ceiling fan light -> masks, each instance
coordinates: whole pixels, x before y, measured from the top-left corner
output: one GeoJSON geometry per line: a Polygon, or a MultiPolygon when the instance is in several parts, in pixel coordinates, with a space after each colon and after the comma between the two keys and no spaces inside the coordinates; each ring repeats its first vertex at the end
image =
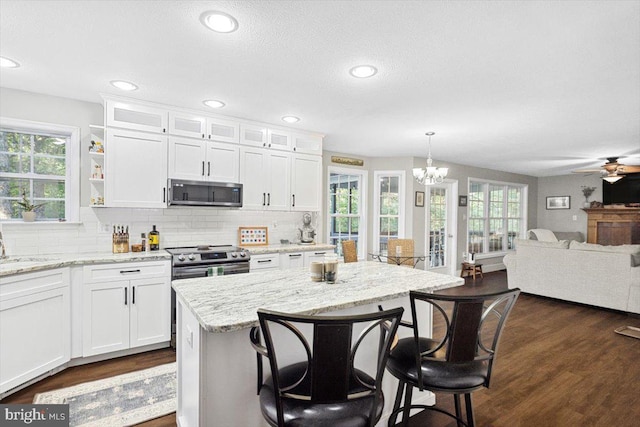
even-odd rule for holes
{"type": "Polygon", "coordinates": [[[623,176],[619,175],[610,175],[603,177],[603,179],[611,184],[613,184],[617,182],[619,180],[623,178],[623,176]]]}

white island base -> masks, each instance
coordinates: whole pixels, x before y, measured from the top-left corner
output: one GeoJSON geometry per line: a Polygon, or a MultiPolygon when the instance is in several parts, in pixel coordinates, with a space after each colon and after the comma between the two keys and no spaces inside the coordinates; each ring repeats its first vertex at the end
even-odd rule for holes
{"type": "MultiPolygon", "coordinates": [[[[288,272],[279,271],[176,281],[173,285],[177,293],[177,325],[178,395],[177,422],[179,427],[253,427],[268,426],[261,414],[257,392],[256,353],[249,343],[249,327],[257,324],[257,308],[262,307],[276,310],[309,314],[324,313],[335,315],[361,314],[377,311],[380,303],[385,309],[401,306],[405,308],[404,320],[410,320],[409,289],[435,290],[462,284],[459,278],[377,263],[340,264],[340,275],[345,279],[334,285],[309,283],[308,271],[288,272]],[[226,308],[249,289],[253,289],[253,302],[234,302],[241,305],[232,310],[226,308]],[[269,301],[270,291],[280,285],[279,301],[269,301]],[[228,320],[233,310],[238,318],[236,323],[228,320]],[[264,286],[264,293],[257,294],[255,286],[264,286]],[[225,308],[216,309],[218,302],[225,300],[225,308]],[[295,283],[303,280],[300,289],[295,283]],[[354,299],[354,293],[359,293],[361,297],[354,299]],[[234,288],[233,295],[226,294],[234,288]]],[[[397,379],[385,372],[383,383],[385,406],[382,418],[377,425],[385,425],[391,412],[397,387],[397,379]]],[[[413,403],[430,405],[436,403],[432,393],[416,391],[413,396],[413,403]]],[[[411,336],[411,330],[401,327],[398,332],[399,337],[411,336]]],[[[370,363],[374,363],[375,347],[368,352],[359,351],[371,355],[370,363]]],[[[268,360],[263,363],[265,376],[270,374],[268,360]]],[[[422,322],[429,322],[430,313],[426,313],[422,322]]]]}

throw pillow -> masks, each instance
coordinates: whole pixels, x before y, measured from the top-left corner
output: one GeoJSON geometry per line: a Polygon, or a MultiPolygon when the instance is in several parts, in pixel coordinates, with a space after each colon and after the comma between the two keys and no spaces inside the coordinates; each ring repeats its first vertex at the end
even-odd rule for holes
{"type": "Polygon", "coordinates": [[[534,240],[549,242],[555,242],[559,241],[555,234],[551,230],[545,229],[532,229],[530,230],[529,231],[529,235],[535,235],[536,239],[534,240]]]}

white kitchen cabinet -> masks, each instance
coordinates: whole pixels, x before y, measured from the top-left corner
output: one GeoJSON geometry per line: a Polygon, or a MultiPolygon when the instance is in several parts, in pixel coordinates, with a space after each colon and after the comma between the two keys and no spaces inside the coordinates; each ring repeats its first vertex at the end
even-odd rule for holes
{"type": "Polygon", "coordinates": [[[169,137],[169,165],[168,174],[169,178],[201,181],[226,182],[239,182],[239,146],[233,144],[174,137],[169,137]]]}
{"type": "Polygon", "coordinates": [[[171,329],[170,307],[171,303],[170,272],[170,261],[154,261],[152,262],[108,264],[85,266],[83,270],[83,353],[84,357],[169,341],[171,329]]]}
{"type": "Polygon", "coordinates": [[[280,268],[282,269],[299,268],[304,266],[304,256],[303,252],[289,252],[285,253],[279,253],[280,263],[280,268]]]}
{"type": "Polygon", "coordinates": [[[169,134],[200,139],[205,139],[207,136],[207,118],[204,116],[193,114],[176,111],[169,111],[169,134]]]}
{"type": "Polygon", "coordinates": [[[267,147],[267,128],[263,126],[246,124],[240,124],[240,144],[257,147],[267,147]]]}
{"type": "Polygon", "coordinates": [[[119,100],[106,99],[105,108],[107,127],[116,127],[147,132],[160,133],[166,134],[168,129],[168,121],[169,111],[165,108],[119,100]]]}
{"type": "Polygon", "coordinates": [[[108,128],[105,151],[105,193],[107,206],[114,207],[166,208],[167,192],[167,137],[163,135],[108,128]]]}
{"type": "Polygon", "coordinates": [[[0,394],[64,364],[70,360],[71,343],[70,284],[69,267],[52,270],[22,274],[3,278],[0,287],[0,394]]]}
{"type": "Polygon", "coordinates": [[[232,143],[239,143],[240,126],[238,122],[224,119],[207,117],[207,139],[214,141],[232,143]]]}
{"type": "Polygon", "coordinates": [[[323,137],[315,134],[301,133],[294,133],[292,136],[292,150],[297,153],[303,153],[321,156],[322,154],[323,141],[323,137]]]}
{"type": "Polygon", "coordinates": [[[252,254],[250,261],[250,272],[258,271],[262,271],[273,270],[279,269],[279,262],[280,258],[278,253],[271,253],[267,254],[252,254]]]}
{"type": "Polygon", "coordinates": [[[291,162],[289,153],[260,148],[240,147],[240,181],[243,185],[243,208],[250,209],[289,210],[290,181],[291,162]]]}
{"type": "Polygon", "coordinates": [[[311,262],[324,262],[325,255],[334,253],[333,250],[319,250],[315,251],[304,251],[304,266],[309,267],[311,262]]]}
{"type": "Polygon", "coordinates": [[[291,210],[296,211],[320,211],[322,192],[322,157],[310,155],[293,153],[291,160],[291,210]]]}
{"type": "Polygon", "coordinates": [[[267,131],[267,148],[268,148],[286,151],[292,151],[292,136],[290,132],[283,130],[279,129],[275,129],[269,128],[267,131]]]}

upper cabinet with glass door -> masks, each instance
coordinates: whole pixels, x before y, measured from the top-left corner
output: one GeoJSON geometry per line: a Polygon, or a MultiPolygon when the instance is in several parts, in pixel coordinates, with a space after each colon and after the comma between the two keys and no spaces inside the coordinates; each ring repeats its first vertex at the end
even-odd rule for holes
{"type": "Polygon", "coordinates": [[[299,153],[303,153],[317,155],[322,155],[322,150],[323,138],[321,135],[306,133],[294,133],[292,136],[292,148],[294,152],[299,153]]]}
{"type": "Polygon", "coordinates": [[[239,123],[229,120],[175,111],[169,111],[169,134],[200,139],[206,139],[220,142],[239,143],[239,123]]]}
{"type": "Polygon", "coordinates": [[[275,128],[268,128],[265,126],[246,124],[241,124],[240,129],[241,136],[240,143],[244,145],[284,151],[292,151],[293,141],[291,132],[283,129],[275,128]]]}
{"type": "Polygon", "coordinates": [[[115,127],[148,132],[167,134],[168,130],[168,119],[169,113],[168,109],[142,104],[133,103],[126,101],[114,100],[106,98],[106,127],[115,127]]]}

